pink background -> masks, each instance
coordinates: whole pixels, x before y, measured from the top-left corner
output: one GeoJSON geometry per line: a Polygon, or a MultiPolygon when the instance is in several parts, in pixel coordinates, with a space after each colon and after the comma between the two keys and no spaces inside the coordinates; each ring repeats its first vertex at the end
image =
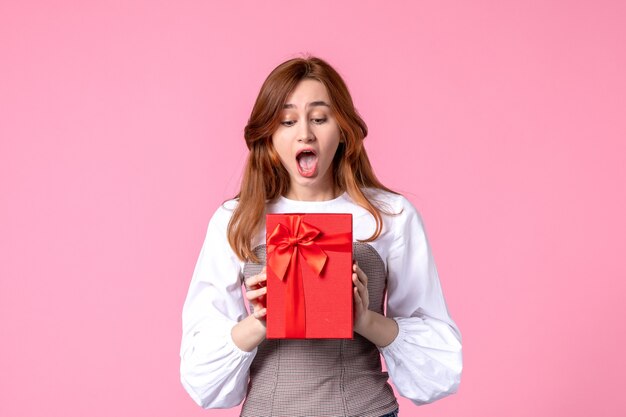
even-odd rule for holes
{"type": "Polygon", "coordinates": [[[277,64],[302,52],[318,54],[342,73],[371,132],[365,143],[379,178],[388,186],[406,194],[423,215],[451,313],[464,337],[464,374],[458,394],[420,408],[401,399],[401,416],[620,416],[626,414],[623,306],[625,267],[626,205],[626,8],[621,1],[330,2],[255,1],[239,2],[177,1],[163,2],[4,1],[0,5],[0,414],[4,416],[238,416],[238,409],[202,411],[185,393],[178,379],[181,309],[209,218],[220,202],[236,193],[246,152],[242,132],[262,80],[277,64]]]}

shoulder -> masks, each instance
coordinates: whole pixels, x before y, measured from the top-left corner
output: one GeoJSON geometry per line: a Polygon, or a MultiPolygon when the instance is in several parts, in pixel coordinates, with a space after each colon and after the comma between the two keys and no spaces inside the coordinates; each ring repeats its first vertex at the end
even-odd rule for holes
{"type": "Polygon", "coordinates": [[[238,199],[231,199],[224,202],[218,206],[211,217],[209,224],[209,228],[213,228],[222,230],[226,229],[235,209],[238,204],[238,199]]]}
{"type": "Polygon", "coordinates": [[[364,188],[362,191],[369,200],[380,208],[384,212],[383,214],[388,215],[400,221],[413,217],[416,217],[421,220],[419,212],[413,203],[403,195],[390,192],[385,190],[373,188],[364,188]]]}
{"type": "Polygon", "coordinates": [[[413,203],[404,195],[378,189],[367,189],[367,198],[380,209],[385,226],[394,245],[402,245],[409,241],[422,238],[426,232],[423,220],[419,211],[413,203]]]}

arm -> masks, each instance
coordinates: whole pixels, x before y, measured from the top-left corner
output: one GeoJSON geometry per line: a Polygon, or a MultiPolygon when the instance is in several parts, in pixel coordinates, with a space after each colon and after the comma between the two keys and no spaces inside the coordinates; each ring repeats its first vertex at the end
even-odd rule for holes
{"type": "Polygon", "coordinates": [[[247,387],[250,364],[256,353],[256,348],[249,352],[242,350],[233,342],[231,331],[235,325],[247,316],[241,289],[241,271],[238,259],[232,251],[227,241],[226,230],[230,214],[225,208],[220,207],[211,219],[199,257],[196,264],[182,312],[182,337],[180,353],[180,369],[182,385],[196,403],[204,408],[224,408],[236,406],[243,400],[247,387]]]}
{"type": "Polygon", "coordinates": [[[387,258],[388,282],[387,315],[395,320],[398,326],[398,334],[391,344],[379,349],[384,357],[390,374],[399,393],[418,405],[432,402],[458,391],[462,370],[462,340],[460,331],[448,312],[436,268],[421,217],[413,205],[403,197],[403,213],[397,220],[394,239],[387,258]]]}

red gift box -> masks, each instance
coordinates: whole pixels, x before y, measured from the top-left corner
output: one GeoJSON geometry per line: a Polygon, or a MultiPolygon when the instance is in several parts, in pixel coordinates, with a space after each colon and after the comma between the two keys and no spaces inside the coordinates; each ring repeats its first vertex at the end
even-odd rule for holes
{"type": "Polygon", "coordinates": [[[353,338],[352,257],[352,214],[306,213],[289,213],[287,214],[266,214],[267,270],[267,296],[266,337],[294,339],[309,338],[353,338]]]}

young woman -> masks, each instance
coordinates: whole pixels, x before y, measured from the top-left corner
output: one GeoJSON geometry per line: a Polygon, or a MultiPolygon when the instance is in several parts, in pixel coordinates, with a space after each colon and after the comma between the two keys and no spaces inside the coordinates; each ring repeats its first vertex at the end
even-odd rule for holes
{"type": "Polygon", "coordinates": [[[211,218],[183,309],[183,334],[181,346],[181,382],[189,394],[202,408],[232,408],[245,399],[240,416],[350,416],[367,417],[396,416],[399,407],[385,373],[381,369],[381,352],[397,391],[417,404],[429,403],[457,391],[462,370],[461,333],[448,313],[437,272],[420,214],[407,199],[383,186],[375,177],[363,145],[368,129],[356,111],[344,81],[330,65],[317,57],[290,59],[273,70],[263,84],[244,132],[249,154],[239,194],[219,207],[211,218]],[[265,213],[353,213],[354,339],[265,339],[265,324],[265,213]],[[245,309],[245,299],[251,304],[251,315],[245,309]]]}

